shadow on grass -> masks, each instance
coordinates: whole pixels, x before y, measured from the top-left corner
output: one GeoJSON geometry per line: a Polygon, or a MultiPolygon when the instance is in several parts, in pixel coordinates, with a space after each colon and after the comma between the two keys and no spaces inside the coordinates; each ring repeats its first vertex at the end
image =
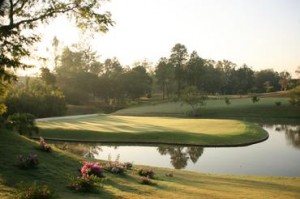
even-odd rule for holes
{"type": "Polygon", "coordinates": [[[257,133],[248,132],[243,134],[233,135],[211,135],[203,133],[179,132],[171,132],[171,129],[164,128],[164,131],[144,132],[131,133],[125,132],[102,132],[87,130],[77,130],[59,129],[61,128],[53,129],[42,129],[40,135],[47,140],[53,140],[71,142],[88,142],[107,143],[126,144],[126,143],[146,145],[151,144],[168,144],[190,146],[216,147],[220,146],[224,147],[229,146],[245,146],[263,141],[267,139],[267,133],[256,127],[246,131],[252,131],[257,133]]]}

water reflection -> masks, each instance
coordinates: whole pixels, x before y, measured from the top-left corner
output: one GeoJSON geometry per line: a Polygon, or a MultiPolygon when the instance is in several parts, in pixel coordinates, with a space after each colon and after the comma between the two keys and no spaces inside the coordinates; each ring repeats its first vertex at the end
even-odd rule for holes
{"type": "MultiPolygon", "coordinates": [[[[168,155],[170,156],[170,160],[171,166],[172,164],[175,169],[181,169],[185,168],[188,164],[189,159],[190,160],[195,164],[203,153],[205,148],[201,147],[193,147],[173,146],[169,145],[167,146],[160,146],[156,147],[156,150],[162,155],[168,155]]],[[[66,143],[68,142],[56,143],[54,141],[53,145],[62,150],[87,158],[93,159],[97,159],[97,158],[103,150],[102,148],[108,146],[102,146],[98,144],[94,144],[88,143],[90,144],[74,143],[66,143]]],[[[114,150],[118,149],[118,146],[113,146],[114,150]]],[[[120,155],[119,153],[118,156],[120,155]]]]}
{"type": "Polygon", "coordinates": [[[201,147],[191,147],[173,146],[160,146],[157,148],[158,152],[162,155],[166,155],[169,154],[171,158],[171,163],[174,167],[176,169],[181,169],[186,167],[189,159],[194,163],[196,163],[201,155],[203,154],[204,149],[201,147]]]}
{"type": "Polygon", "coordinates": [[[92,159],[96,159],[96,157],[102,150],[99,144],[91,144],[73,143],[63,142],[61,143],[54,143],[55,146],[60,149],[83,157],[92,159]]]}
{"type": "Polygon", "coordinates": [[[203,147],[177,146],[164,145],[162,146],[149,146],[127,145],[114,144],[86,143],[60,143],[52,142],[58,147],[81,156],[104,160],[110,159],[115,159],[120,156],[120,162],[133,162],[134,164],[154,166],[181,169],[201,172],[231,174],[254,175],[289,176],[300,176],[300,161],[299,156],[300,150],[300,125],[262,125],[265,130],[269,133],[269,139],[261,143],[256,144],[244,147],[224,147],[220,148],[212,147],[205,147],[205,152],[203,147]]]}
{"type": "Polygon", "coordinates": [[[289,143],[290,144],[295,147],[295,148],[300,149],[300,126],[283,125],[278,125],[280,126],[276,126],[275,130],[280,132],[284,132],[286,138],[289,143]]]}

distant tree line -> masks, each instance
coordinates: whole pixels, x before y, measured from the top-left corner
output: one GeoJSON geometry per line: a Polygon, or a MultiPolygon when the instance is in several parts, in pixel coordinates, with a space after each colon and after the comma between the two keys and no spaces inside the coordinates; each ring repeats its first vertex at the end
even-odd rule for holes
{"type": "Polygon", "coordinates": [[[188,86],[196,86],[199,90],[204,91],[210,94],[236,94],[259,93],[286,90],[296,86],[296,82],[291,80],[291,75],[287,72],[277,72],[272,69],[268,69],[259,71],[253,71],[250,67],[245,64],[239,67],[234,63],[227,60],[217,61],[204,59],[198,56],[197,52],[195,50],[189,55],[185,46],[181,44],[177,44],[171,49],[171,54],[169,58],[161,58],[158,63],[155,70],[155,75],[156,81],[160,88],[164,99],[165,98],[177,94],[179,97],[181,91],[188,86]]]}
{"type": "MultiPolygon", "coordinates": [[[[40,117],[63,115],[66,110],[66,104],[81,105],[91,104],[96,105],[107,111],[111,111],[125,106],[139,98],[144,97],[151,97],[152,93],[161,93],[163,99],[174,98],[183,99],[182,95],[187,95],[186,91],[193,90],[208,94],[220,94],[224,95],[235,94],[262,93],[276,91],[285,90],[295,87],[297,82],[291,80],[291,75],[287,72],[277,72],[272,69],[268,69],[259,71],[253,71],[252,68],[245,64],[239,67],[234,63],[227,60],[217,61],[204,59],[199,56],[195,50],[189,55],[185,46],[181,44],[176,44],[171,50],[170,58],[162,57],[152,71],[148,69],[151,64],[146,61],[134,64],[132,67],[125,67],[121,65],[117,58],[106,59],[103,63],[100,62],[95,52],[88,47],[78,46],[74,48],[67,47],[63,49],[61,53],[55,52],[54,63],[55,67],[52,73],[46,66],[42,68],[40,77],[28,79],[12,87],[6,100],[9,115],[15,112],[28,112],[40,117]]],[[[58,43],[56,37],[53,44],[56,50],[58,43]]]]}
{"type": "Polygon", "coordinates": [[[138,63],[131,67],[125,67],[121,65],[117,58],[107,59],[102,63],[99,62],[95,53],[89,48],[71,50],[69,47],[64,49],[60,57],[60,62],[55,69],[54,74],[57,80],[57,86],[62,90],[66,97],[67,103],[78,104],[84,104],[93,99],[100,99],[108,104],[114,103],[121,104],[128,100],[133,100],[145,96],[151,96],[152,92],[161,92],[164,99],[173,96],[179,97],[184,89],[191,86],[195,87],[200,91],[210,94],[236,94],[261,93],[284,90],[291,88],[296,86],[296,82],[292,82],[291,75],[287,72],[277,72],[272,69],[268,69],[259,71],[253,71],[250,67],[245,64],[239,67],[233,62],[226,60],[218,61],[203,59],[194,51],[189,55],[185,46],[181,44],[176,44],[171,50],[170,58],[161,58],[153,71],[147,70],[149,63],[145,62],[138,63]]]}

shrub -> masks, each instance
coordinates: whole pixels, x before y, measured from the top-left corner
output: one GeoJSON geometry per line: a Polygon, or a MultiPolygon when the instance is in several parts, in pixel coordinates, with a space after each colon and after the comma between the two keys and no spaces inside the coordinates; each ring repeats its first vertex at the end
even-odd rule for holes
{"type": "Polygon", "coordinates": [[[36,168],[39,163],[38,159],[36,154],[30,154],[26,157],[22,156],[24,155],[19,155],[17,156],[18,162],[17,166],[21,169],[29,169],[36,168]]]}
{"type": "Polygon", "coordinates": [[[169,177],[173,177],[173,173],[166,173],[165,176],[169,177]]]}
{"type": "Polygon", "coordinates": [[[255,103],[259,101],[260,100],[258,96],[257,97],[256,95],[252,97],[252,102],[255,103]]]}
{"type": "Polygon", "coordinates": [[[87,177],[93,175],[97,176],[98,177],[104,177],[103,173],[103,169],[101,165],[99,163],[87,162],[83,162],[83,165],[80,170],[82,177],[87,177]]]}
{"type": "Polygon", "coordinates": [[[116,174],[124,174],[127,167],[123,164],[118,162],[119,161],[110,161],[106,164],[105,169],[106,170],[109,172],[116,174]]]}
{"type": "Polygon", "coordinates": [[[129,162],[125,162],[124,165],[125,168],[129,170],[130,169],[132,169],[133,165],[133,164],[129,162]]]}
{"type": "Polygon", "coordinates": [[[7,120],[7,126],[9,129],[17,131],[19,134],[23,135],[27,135],[31,136],[34,132],[35,133],[37,134],[39,131],[38,127],[36,125],[35,120],[35,116],[31,115],[33,114],[25,113],[16,113],[14,114],[9,116],[7,120]]]}
{"type": "Polygon", "coordinates": [[[275,102],[276,107],[277,106],[281,106],[281,102],[280,101],[276,101],[278,102],[275,102]]]}
{"type": "Polygon", "coordinates": [[[150,179],[146,177],[142,177],[141,180],[141,184],[146,185],[156,185],[156,183],[152,182],[151,179],[150,179]]]}
{"type": "Polygon", "coordinates": [[[300,106],[300,86],[297,86],[297,87],[290,91],[290,100],[289,100],[292,105],[296,106],[300,106]]]}
{"type": "Polygon", "coordinates": [[[97,190],[97,185],[101,185],[98,183],[102,183],[102,182],[98,177],[94,175],[89,175],[91,176],[83,176],[79,177],[71,178],[71,182],[68,186],[69,189],[79,192],[96,192],[97,190]]]}
{"type": "Polygon", "coordinates": [[[52,150],[52,149],[45,141],[41,136],[40,139],[39,146],[40,150],[47,152],[51,152],[52,150]]]}
{"type": "Polygon", "coordinates": [[[47,185],[37,185],[35,181],[33,184],[26,184],[22,182],[23,183],[18,184],[17,189],[16,198],[19,199],[51,199],[58,198],[58,196],[52,191],[51,191],[47,185]]]}
{"type": "Polygon", "coordinates": [[[154,179],[154,172],[152,170],[148,170],[140,169],[139,171],[138,169],[138,174],[141,176],[146,177],[150,179],[154,179]]]}
{"type": "Polygon", "coordinates": [[[49,85],[46,85],[44,81],[36,78],[29,78],[25,87],[21,82],[15,84],[9,89],[8,94],[5,100],[5,105],[6,103],[8,109],[6,114],[10,115],[19,112],[24,112],[30,113],[40,118],[43,117],[48,117],[55,116],[64,115],[66,111],[66,104],[64,95],[61,91],[49,85]]]}
{"type": "Polygon", "coordinates": [[[224,98],[226,105],[230,105],[231,103],[229,98],[227,97],[224,98]]]}

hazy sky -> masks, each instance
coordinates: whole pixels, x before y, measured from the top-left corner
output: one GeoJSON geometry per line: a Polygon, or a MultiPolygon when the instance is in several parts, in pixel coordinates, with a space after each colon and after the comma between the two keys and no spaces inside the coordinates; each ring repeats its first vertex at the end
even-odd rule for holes
{"type": "MultiPolygon", "coordinates": [[[[171,48],[177,43],[183,43],[187,48],[190,54],[195,49],[202,58],[218,60],[227,59],[240,65],[245,63],[257,70],[271,68],[277,71],[287,70],[292,74],[300,64],[300,0],[112,0],[104,4],[104,8],[112,13],[112,17],[116,24],[105,34],[99,34],[93,42],[93,46],[98,52],[102,59],[116,56],[123,65],[129,65],[146,58],[156,64],[160,57],[169,57],[171,48]]],[[[45,38],[51,38],[55,35],[67,45],[75,42],[80,38],[75,29],[67,24],[64,20],[60,19],[47,28],[45,38]]]]}

